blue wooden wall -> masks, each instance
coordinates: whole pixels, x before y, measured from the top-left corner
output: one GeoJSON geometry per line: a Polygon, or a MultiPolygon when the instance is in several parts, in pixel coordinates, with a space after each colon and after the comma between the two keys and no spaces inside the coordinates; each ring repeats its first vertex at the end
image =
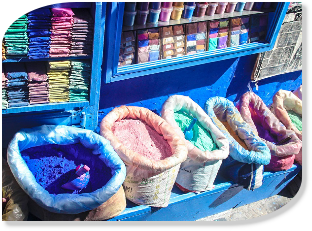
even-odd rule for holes
{"type": "MultiPolygon", "coordinates": [[[[234,102],[238,101],[241,95],[248,91],[247,85],[250,81],[252,72],[257,56],[256,54],[207,64],[161,73],[111,83],[107,84],[103,83],[101,87],[99,123],[104,116],[116,106],[125,105],[138,106],[145,107],[155,112],[160,113],[162,105],[169,96],[175,94],[186,95],[190,97],[203,108],[207,99],[214,96],[220,96],[225,97],[234,102]]],[[[290,90],[294,90],[300,86],[302,82],[301,71],[298,71],[273,77],[259,81],[257,91],[254,83],[250,83],[254,92],[260,96],[267,105],[271,103],[274,95],[279,89],[290,90]]]]}

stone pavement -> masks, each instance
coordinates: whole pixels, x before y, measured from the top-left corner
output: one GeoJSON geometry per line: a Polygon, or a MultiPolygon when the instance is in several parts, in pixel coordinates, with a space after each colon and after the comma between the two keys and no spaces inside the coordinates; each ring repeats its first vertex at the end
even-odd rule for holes
{"type": "Polygon", "coordinates": [[[295,195],[300,188],[301,178],[301,174],[297,174],[300,176],[297,176],[278,194],[268,198],[249,204],[222,212],[218,214],[213,215],[197,220],[198,221],[240,221],[263,216],[273,212],[277,210],[287,204],[295,195]]]}

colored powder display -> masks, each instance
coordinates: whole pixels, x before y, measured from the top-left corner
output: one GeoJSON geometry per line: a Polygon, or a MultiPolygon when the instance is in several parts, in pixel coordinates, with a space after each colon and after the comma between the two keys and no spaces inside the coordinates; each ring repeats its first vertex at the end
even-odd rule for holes
{"type": "Polygon", "coordinates": [[[73,192],[73,191],[62,188],[61,186],[77,177],[75,168],[79,165],[82,164],[86,165],[90,167],[90,180],[87,187],[76,193],[89,193],[101,188],[110,180],[112,176],[111,169],[105,165],[105,163],[96,155],[92,154],[92,150],[85,147],[80,143],[64,145],[51,144],[29,148],[21,152],[22,157],[25,161],[29,169],[33,174],[37,182],[51,194],[73,193],[73,192]]]}
{"type": "Polygon", "coordinates": [[[222,123],[230,134],[244,149],[249,150],[247,146],[243,140],[239,137],[233,129],[232,129],[227,121],[221,121],[222,123]]]}
{"type": "Polygon", "coordinates": [[[171,148],[168,143],[163,136],[159,134],[153,129],[142,121],[138,120],[127,119],[123,119],[123,120],[115,122],[115,123],[112,129],[113,133],[126,148],[136,152],[150,159],[157,160],[162,160],[172,155],[171,148]]]}
{"type": "MultiPolygon", "coordinates": [[[[218,149],[218,148],[216,144],[213,140],[211,135],[209,131],[208,131],[197,121],[194,125],[192,129],[193,133],[193,137],[190,141],[191,143],[202,151],[212,151],[218,149]]],[[[179,111],[174,113],[174,118],[178,125],[181,129],[183,131],[189,126],[193,119],[193,117],[181,111],[179,111]]]]}
{"type": "Polygon", "coordinates": [[[299,131],[302,131],[302,117],[298,114],[291,110],[287,111],[290,118],[292,122],[296,127],[299,131]]]}
{"type": "Polygon", "coordinates": [[[275,144],[277,143],[277,137],[273,134],[270,133],[270,131],[266,130],[261,124],[257,123],[255,123],[255,125],[257,129],[259,137],[264,139],[265,140],[266,140],[275,144]]]}

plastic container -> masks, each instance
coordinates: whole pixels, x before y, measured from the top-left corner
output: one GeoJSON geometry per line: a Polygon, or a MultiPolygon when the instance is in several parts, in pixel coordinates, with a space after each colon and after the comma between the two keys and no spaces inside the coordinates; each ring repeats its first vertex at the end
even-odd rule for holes
{"type": "Polygon", "coordinates": [[[263,3],[264,2],[255,2],[253,8],[253,10],[261,10],[263,3]]]}
{"type": "Polygon", "coordinates": [[[255,2],[246,2],[244,9],[249,11],[252,10],[254,3],[255,2]]]}
{"type": "Polygon", "coordinates": [[[136,10],[136,2],[125,2],[125,11],[130,12],[135,12],[136,10]]]}
{"type": "Polygon", "coordinates": [[[238,2],[236,6],[235,11],[240,12],[242,12],[244,9],[246,2],[238,2]]]}
{"type": "Polygon", "coordinates": [[[139,11],[138,9],[135,22],[136,25],[144,25],[146,24],[147,18],[149,11],[139,11]]]}
{"type": "Polygon", "coordinates": [[[142,11],[148,11],[149,7],[149,2],[138,2],[137,5],[137,10],[142,11]]]}
{"type": "Polygon", "coordinates": [[[264,2],[263,4],[263,8],[266,9],[270,8],[272,3],[270,2],[264,2]]]}
{"type": "Polygon", "coordinates": [[[228,13],[233,13],[237,4],[237,2],[229,2],[227,5],[225,12],[228,13]]]}
{"type": "Polygon", "coordinates": [[[186,5],[191,6],[196,6],[195,2],[186,2],[186,5]]]}
{"type": "Polygon", "coordinates": [[[173,6],[183,8],[184,4],[184,2],[173,2],[173,6]]]}
{"type": "Polygon", "coordinates": [[[183,9],[185,8],[181,7],[175,7],[174,5],[173,10],[171,14],[171,19],[174,20],[180,20],[182,15],[183,9]]]}
{"type": "Polygon", "coordinates": [[[162,21],[166,22],[170,20],[170,18],[171,14],[173,10],[172,6],[171,8],[163,8],[162,6],[160,16],[159,15],[159,20],[162,21]]]}
{"type": "Polygon", "coordinates": [[[161,10],[162,9],[150,9],[149,14],[148,22],[151,23],[156,23],[158,22],[161,10]]]}
{"type": "Polygon", "coordinates": [[[157,10],[161,9],[161,2],[150,2],[149,8],[152,9],[157,10]]]}
{"type": "Polygon", "coordinates": [[[132,26],[134,25],[135,17],[137,13],[138,12],[129,12],[125,11],[124,13],[123,24],[125,26],[132,26]]]}
{"type": "Polygon", "coordinates": [[[201,4],[202,3],[197,3],[196,6],[194,13],[194,16],[197,17],[203,17],[205,14],[206,10],[208,6],[208,4],[207,3],[201,4]]]}
{"type": "Polygon", "coordinates": [[[173,4],[173,2],[162,2],[162,8],[172,8],[173,4]]]}
{"type": "Polygon", "coordinates": [[[209,3],[206,11],[206,15],[209,16],[213,16],[215,14],[217,6],[218,6],[218,3],[217,2],[213,3],[214,2],[210,3],[209,3]]]}
{"type": "Polygon", "coordinates": [[[194,9],[195,11],[195,6],[193,6],[185,5],[184,8],[183,15],[182,17],[184,18],[191,19],[193,15],[194,9]]]}
{"type": "Polygon", "coordinates": [[[223,14],[225,11],[226,7],[228,3],[229,2],[219,2],[215,13],[218,14],[223,14]]]}

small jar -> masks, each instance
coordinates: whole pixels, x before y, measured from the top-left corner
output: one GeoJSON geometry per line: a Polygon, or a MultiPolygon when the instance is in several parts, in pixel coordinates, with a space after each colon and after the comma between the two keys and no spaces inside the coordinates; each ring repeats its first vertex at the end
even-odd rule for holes
{"type": "Polygon", "coordinates": [[[174,5],[173,10],[171,14],[171,19],[174,20],[180,20],[182,15],[183,9],[185,8],[179,7],[175,7],[174,5]]]}
{"type": "Polygon", "coordinates": [[[171,8],[163,8],[162,6],[161,11],[159,18],[160,21],[168,22],[170,19],[171,14],[173,10],[172,6],[171,8]]]}
{"type": "Polygon", "coordinates": [[[129,12],[125,11],[124,13],[123,24],[125,26],[132,26],[134,25],[135,17],[137,13],[138,12],[129,12]]]}
{"type": "Polygon", "coordinates": [[[136,2],[125,2],[125,11],[130,12],[135,12],[136,10],[136,2]]]}
{"type": "Polygon", "coordinates": [[[254,3],[255,2],[246,2],[244,9],[249,11],[252,10],[254,3]]]}
{"type": "Polygon", "coordinates": [[[216,2],[210,2],[212,3],[208,3],[208,6],[206,11],[206,15],[209,16],[214,16],[216,9],[218,5],[218,3],[216,2]]]}
{"type": "Polygon", "coordinates": [[[149,2],[137,2],[137,10],[142,11],[148,11],[149,7],[149,2]]]}
{"type": "Polygon", "coordinates": [[[161,2],[150,2],[149,8],[152,9],[157,10],[161,9],[161,2]]]}
{"type": "Polygon", "coordinates": [[[201,4],[202,3],[197,3],[196,6],[194,14],[195,17],[203,17],[205,14],[206,10],[208,6],[208,4],[207,3],[201,4]]]}
{"type": "Polygon", "coordinates": [[[149,12],[149,18],[148,22],[151,23],[156,23],[158,22],[161,10],[162,9],[150,9],[149,12]]]}
{"type": "Polygon", "coordinates": [[[218,6],[215,13],[218,14],[223,14],[225,10],[228,3],[229,2],[220,2],[219,1],[218,6]]]}
{"type": "Polygon", "coordinates": [[[194,9],[195,11],[195,6],[193,6],[185,5],[184,8],[183,15],[182,17],[187,19],[191,19],[193,15],[194,9]]]}
{"type": "Polygon", "coordinates": [[[237,4],[237,2],[228,2],[225,12],[228,13],[233,13],[237,4]]]}
{"type": "Polygon", "coordinates": [[[242,12],[244,9],[246,2],[238,2],[236,6],[235,11],[240,12],[242,12]]]}
{"type": "Polygon", "coordinates": [[[136,17],[136,22],[135,20],[136,25],[145,25],[147,20],[147,18],[149,11],[139,11],[138,9],[136,17]]]}
{"type": "Polygon", "coordinates": [[[173,2],[162,2],[162,8],[172,8],[173,4],[173,2]]]}
{"type": "Polygon", "coordinates": [[[173,6],[183,8],[184,6],[184,2],[173,2],[173,6]]]}

